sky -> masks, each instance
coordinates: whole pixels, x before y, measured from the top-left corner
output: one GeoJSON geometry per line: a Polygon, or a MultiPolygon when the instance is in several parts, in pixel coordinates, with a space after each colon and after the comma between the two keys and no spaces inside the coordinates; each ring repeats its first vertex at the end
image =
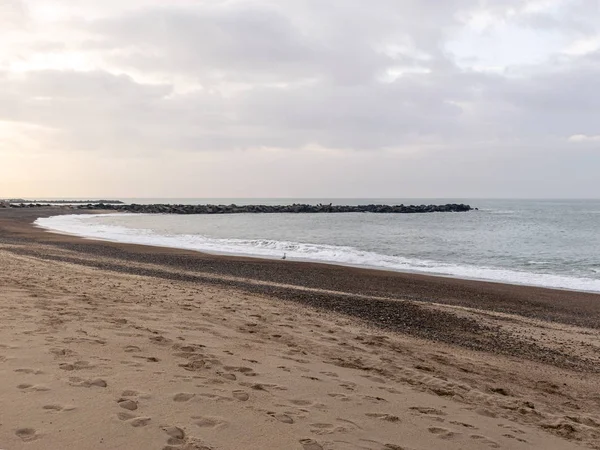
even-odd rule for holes
{"type": "Polygon", "coordinates": [[[0,197],[293,197],[600,198],[600,0],[232,0],[0,0],[0,197]]]}

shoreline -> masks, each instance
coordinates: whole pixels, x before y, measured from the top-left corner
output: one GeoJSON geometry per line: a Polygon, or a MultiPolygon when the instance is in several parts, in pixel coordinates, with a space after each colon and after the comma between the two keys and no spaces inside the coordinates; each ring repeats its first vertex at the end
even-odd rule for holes
{"type": "MultiPolygon", "coordinates": [[[[372,270],[393,273],[397,273],[467,281],[474,281],[512,286],[533,287],[561,291],[587,293],[600,295],[600,290],[586,289],[580,289],[556,286],[550,286],[528,282],[501,280],[490,278],[462,276],[440,272],[431,272],[407,269],[397,269],[389,267],[346,263],[342,262],[304,258],[288,257],[287,262],[294,262],[312,264],[321,264],[331,266],[337,266],[358,269],[372,270]]],[[[164,245],[151,243],[141,243],[121,241],[114,239],[90,236],[58,230],[33,222],[34,226],[47,232],[69,236],[87,240],[92,240],[127,245],[141,245],[156,248],[165,248],[169,249],[196,252],[208,256],[258,259],[257,260],[279,261],[281,257],[239,252],[241,253],[188,248],[190,247],[164,245]]],[[[76,211],[71,215],[90,215],[131,214],[126,212],[107,210],[84,210],[88,212],[76,211]]],[[[554,274],[541,274],[531,273],[531,275],[551,276],[554,274]]],[[[483,269],[498,270],[502,269],[484,267],[483,269]]],[[[585,278],[577,278],[581,280],[588,280],[585,278]]],[[[555,275],[560,277],[563,275],[555,275]]]]}
{"type": "Polygon", "coordinates": [[[597,447],[600,430],[600,304],[598,295],[308,263],[210,255],[176,249],[104,242],[46,232],[31,225],[39,211],[11,213],[0,210],[0,315],[0,395],[13,409],[1,418],[0,441],[10,449],[55,450],[66,448],[146,450],[244,450],[250,448],[284,448],[292,450],[425,450],[429,449],[478,450],[485,448],[569,450],[597,447]]]}
{"type": "MultiPolygon", "coordinates": [[[[9,213],[0,211],[0,239],[16,240],[26,244],[33,242],[59,249],[58,253],[34,251],[25,246],[15,247],[14,252],[96,267],[109,268],[117,272],[145,273],[171,279],[186,279],[227,286],[329,309],[338,309],[380,327],[397,330],[403,328],[395,322],[400,319],[392,317],[387,321],[377,319],[379,311],[386,311],[388,306],[383,304],[375,311],[356,311],[356,306],[348,299],[356,295],[393,302],[409,300],[417,304],[437,304],[505,313],[570,325],[600,329],[600,293],[574,291],[436,276],[418,273],[411,273],[352,267],[314,262],[285,261],[240,256],[216,255],[190,250],[103,241],[55,233],[36,227],[32,222],[39,217],[56,215],[57,209],[37,210],[13,210],[9,213]],[[325,295],[318,301],[303,292],[307,290],[330,292],[343,299],[340,306],[325,295]],[[142,263],[153,267],[133,269],[130,263],[142,263]],[[100,256],[106,260],[98,262],[100,256]]],[[[419,326],[415,333],[433,334],[425,327],[419,326]]],[[[460,340],[457,336],[451,337],[448,332],[442,332],[443,339],[460,340]]]]}
{"type": "MultiPolygon", "coordinates": [[[[211,269],[216,273],[254,278],[263,281],[281,281],[301,286],[366,294],[365,285],[366,280],[379,282],[378,290],[392,298],[401,298],[406,295],[425,301],[429,290],[421,290],[427,284],[431,285],[432,293],[440,294],[442,288],[459,290],[461,294],[469,294],[475,290],[482,301],[486,300],[486,307],[491,307],[491,300],[485,299],[486,295],[503,295],[532,296],[553,301],[564,296],[574,306],[579,306],[579,302],[598,306],[600,319],[600,293],[507,283],[485,280],[440,276],[417,272],[406,272],[367,267],[358,267],[318,261],[289,261],[242,255],[214,254],[193,250],[170,247],[117,242],[54,232],[38,226],[34,223],[38,218],[73,214],[111,214],[111,211],[76,211],[59,208],[42,208],[35,210],[0,210],[0,232],[8,238],[24,238],[39,243],[74,249],[84,254],[97,250],[101,254],[107,252],[100,249],[121,249],[120,258],[124,260],[154,255],[159,263],[176,267],[185,267],[196,259],[203,263],[201,269],[211,269]],[[317,272],[341,278],[328,281],[326,275],[311,279],[317,272]],[[408,292],[401,288],[417,289],[419,292],[408,292]],[[274,272],[270,277],[266,268],[274,272]],[[353,277],[366,278],[353,281],[353,277]],[[394,288],[398,288],[400,292],[394,292],[394,288]]],[[[457,299],[455,294],[436,299],[442,303],[465,302],[457,299]]]]}

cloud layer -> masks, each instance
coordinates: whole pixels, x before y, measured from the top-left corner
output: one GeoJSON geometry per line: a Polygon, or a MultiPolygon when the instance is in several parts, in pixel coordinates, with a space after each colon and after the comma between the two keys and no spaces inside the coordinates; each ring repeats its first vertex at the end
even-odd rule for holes
{"type": "Polygon", "coordinates": [[[600,185],[592,174],[600,170],[600,91],[596,88],[600,73],[600,5],[584,0],[446,0],[379,0],[369,5],[357,0],[152,1],[104,2],[57,0],[3,0],[0,17],[0,156],[12,170],[0,186],[14,194],[42,192],[34,179],[24,184],[23,163],[34,157],[51,167],[44,183],[54,195],[90,194],[188,196],[521,196],[600,196],[600,185]],[[120,167],[133,161],[147,172],[130,177],[121,170],[91,175],[88,186],[64,184],[64,176],[77,180],[82,167],[100,162],[120,167]],[[201,181],[190,175],[190,164],[203,164],[201,181]],[[225,172],[232,174],[231,179],[212,175],[225,172]]]}

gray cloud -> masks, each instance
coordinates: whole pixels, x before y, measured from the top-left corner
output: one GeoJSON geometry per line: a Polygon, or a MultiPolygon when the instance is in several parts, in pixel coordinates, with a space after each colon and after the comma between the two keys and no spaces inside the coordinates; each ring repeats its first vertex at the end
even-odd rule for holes
{"type": "Polygon", "coordinates": [[[363,79],[386,66],[388,58],[373,51],[368,42],[357,42],[350,37],[340,45],[307,33],[289,17],[274,8],[261,6],[239,8],[232,7],[202,8],[198,10],[158,9],[144,10],[115,18],[96,21],[89,28],[101,38],[100,45],[113,52],[110,60],[115,64],[153,72],[182,72],[193,76],[204,83],[208,83],[225,80],[229,82],[279,82],[288,83],[303,79],[331,75],[338,79],[363,79]]]}
{"type": "MultiPolygon", "coordinates": [[[[512,179],[515,190],[524,185],[527,173],[536,178],[559,176],[562,167],[583,174],[572,182],[572,193],[592,186],[592,171],[600,169],[597,137],[600,133],[600,94],[596,87],[600,74],[600,51],[572,57],[558,52],[542,64],[508,68],[504,71],[484,72],[458,64],[446,49],[449,42],[466,29],[469,19],[483,13],[503,23],[581,38],[600,32],[591,19],[600,16],[591,1],[565,0],[561,10],[524,10],[523,0],[489,1],[472,0],[424,1],[379,0],[372,8],[357,0],[295,0],[284,3],[273,1],[195,2],[163,7],[140,0],[127,12],[107,1],[101,18],[71,17],[60,23],[61,29],[73,31],[73,39],[63,43],[46,36],[29,41],[29,51],[46,57],[76,50],[78,59],[89,57],[94,70],[29,69],[24,72],[0,72],[0,121],[40,125],[59,131],[69,149],[102,153],[116,159],[123,156],[150,157],[174,151],[194,153],[272,147],[291,152],[297,164],[310,165],[310,151],[304,160],[297,154],[310,145],[339,151],[336,164],[353,174],[359,169],[343,158],[354,151],[382,156],[360,167],[380,172],[370,181],[376,186],[394,179],[397,170],[388,163],[389,151],[412,155],[402,160],[403,175],[409,181],[418,172],[428,181],[428,187],[440,193],[453,178],[462,188],[453,194],[466,193],[468,185],[489,186],[488,193],[513,191],[505,186],[512,179]],[[458,182],[447,171],[461,174],[458,182]]],[[[12,24],[26,19],[26,9],[12,0],[8,18],[12,24]]]]}
{"type": "Polygon", "coordinates": [[[598,21],[600,18],[600,3],[586,0],[573,0],[555,10],[549,11],[538,11],[530,13],[521,19],[522,23],[537,29],[549,28],[564,31],[568,31],[577,35],[598,34],[598,21]]]}

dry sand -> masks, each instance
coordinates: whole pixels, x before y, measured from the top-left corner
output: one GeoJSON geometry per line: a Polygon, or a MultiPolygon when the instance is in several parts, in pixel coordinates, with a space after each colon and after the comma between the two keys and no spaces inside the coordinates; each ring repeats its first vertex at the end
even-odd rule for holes
{"type": "MultiPolygon", "coordinates": [[[[160,254],[160,250],[92,243],[40,233],[16,223],[14,212],[8,219],[0,213],[0,448],[6,450],[29,449],[172,449],[420,450],[433,449],[557,449],[600,448],[600,330],[585,319],[597,317],[599,296],[522,289],[519,294],[540,292],[539,318],[531,313],[535,298],[521,312],[509,304],[477,308],[473,297],[459,301],[424,299],[403,300],[381,292],[371,299],[364,291],[341,292],[334,286],[292,286],[289,279],[274,282],[261,277],[240,279],[230,272],[200,271],[192,264],[178,265],[142,256],[160,254]],[[377,318],[357,313],[346,304],[372,302],[378,315],[387,310],[379,328],[377,318]],[[389,324],[401,316],[398,310],[420,317],[418,323],[409,322],[404,333],[389,324]],[[587,308],[570,316],[562,306],[550,304],[553,295],[587,308]]],[[[502,287],[478,287],[481,298],[502,287]]],[[[188,253],[174,253],[186,260],[188,253]]]]}

